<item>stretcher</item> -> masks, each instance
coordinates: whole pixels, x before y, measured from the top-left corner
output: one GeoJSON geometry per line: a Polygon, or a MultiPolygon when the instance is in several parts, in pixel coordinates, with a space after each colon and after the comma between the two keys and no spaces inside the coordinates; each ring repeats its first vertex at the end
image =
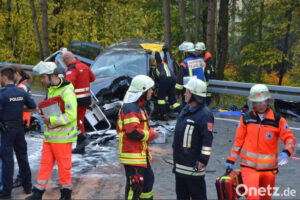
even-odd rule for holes
{"type": "MultiPolygon", "coordinates": [[[[239,184],[242,184],[242,180],[241,171],[239,170],[233,170],[231,171],[226,171],[226,173],[222,176],[218,177],[215,184],[217,192],[218,198],[220,200],[237,200],[240,196],[237,194],[243,194],[244,192],[245,191],[240,191],[237,193],[236,189],[239,184]]],[[[243,188],[242,186],[241,189],[243,188]]]]}
{"type": "Polygon", "coordinates": [[[111,124],[105,115],[100,108],[98,104],[99,104],[99,102],[97,98],[91,90],[91,95],[92,99],[90,109],[87,109],[85,116],[86,119],[93,129],[95,131],[86,133],[89,135],[97,134],[100,135],[105,133],[105,132],[111,128],[111,124]],[[107,124],[108,125],[106,129],[97,130],[96,125],[102,121],[105,121],[107,124]]]}

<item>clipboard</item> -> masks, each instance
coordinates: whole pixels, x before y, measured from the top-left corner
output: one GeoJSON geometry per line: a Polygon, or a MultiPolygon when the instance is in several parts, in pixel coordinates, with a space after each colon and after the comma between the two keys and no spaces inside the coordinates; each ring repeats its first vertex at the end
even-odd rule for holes
{"type": "Polygon", "coordinates": [[[65,113],[65,109],[64,102],[61,96],[57,96],[48,99],[41,102],[40,102],[38,106],[40,111],[42,115],[47,115],[49,116],[54,115],[58,116],[62,114],[63,113],[65,113]]]}

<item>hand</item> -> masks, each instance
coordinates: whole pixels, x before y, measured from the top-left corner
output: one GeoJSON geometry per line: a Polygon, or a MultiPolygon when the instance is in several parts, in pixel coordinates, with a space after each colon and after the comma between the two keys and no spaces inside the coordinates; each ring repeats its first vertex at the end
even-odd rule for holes
{"type": "Polygon", "coordinates": [[[204,164],[199,161],[196,162],[197,168],[198,170],[196,171],[200,171],[206,166],[204,164]]]}
{"type": "Polygon", "coordinates": [[[233,164],[227,162],[225,165],[225,168],[231,170],[233,170],[233,164]]]}
{"type": "Polygon", "coordinates": [[[152,51],[150,50],[146,50],[146,53],[151,55],[152,53],[152,51]]]}
{"type": "Polygon", "coordinates": [[[44,123],[46,124],[50,124],[50,116],[44,115],[41,116],[41,117],[44,123]]]}
{"type": "Polygon", "coordinates": [[[162,133],[163,132],[154,130],[154,139],[158,138],[162,133]]]}
{"type": "Polygon", "coordinates": [[[281,152],[279,155],[278,161],[278,165],[284,165],[288,163],[289,159],[289,157],[287,153],[285,152],[281,152]]]}

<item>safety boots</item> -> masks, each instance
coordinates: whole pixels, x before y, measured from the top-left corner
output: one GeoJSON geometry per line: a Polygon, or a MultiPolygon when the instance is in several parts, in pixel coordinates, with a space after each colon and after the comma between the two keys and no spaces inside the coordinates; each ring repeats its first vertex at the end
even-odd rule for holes
{"type": "Polygon", "coordinates": [[[34,187],[32,191],[32,195],[25,198],[25,200],[42,200],[42,197],[45,191],[46,190],[40,190],[34,187]]]}
{"type": "Polygon", "coordinates": [[[77,141],[75,149],[72,150],[72,153],[75,154],[85,154],[86,138],[87,137],[83,134],[81,133],[77,136],[77,138],[78,136],[77,141]]]}
{"type": "Polygon", "coordinates": [[[71,196],[72,190],[64,188],[64,189],[59,190],[61,191],[61,195],[60,200],[71,200],[71,196]]]}

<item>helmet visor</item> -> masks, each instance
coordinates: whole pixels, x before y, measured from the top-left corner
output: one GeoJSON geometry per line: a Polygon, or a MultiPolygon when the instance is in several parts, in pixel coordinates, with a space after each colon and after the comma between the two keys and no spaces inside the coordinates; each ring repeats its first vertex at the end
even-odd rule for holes
{"type": "Polygon", "coordinates": [[[273,99],[266,99],[268,100],[257,102],[255,102],[249,101],[251,105],[253,108],[257,106],[264,105],[271,105],[275,102],[274,101],[273,99]]]}

